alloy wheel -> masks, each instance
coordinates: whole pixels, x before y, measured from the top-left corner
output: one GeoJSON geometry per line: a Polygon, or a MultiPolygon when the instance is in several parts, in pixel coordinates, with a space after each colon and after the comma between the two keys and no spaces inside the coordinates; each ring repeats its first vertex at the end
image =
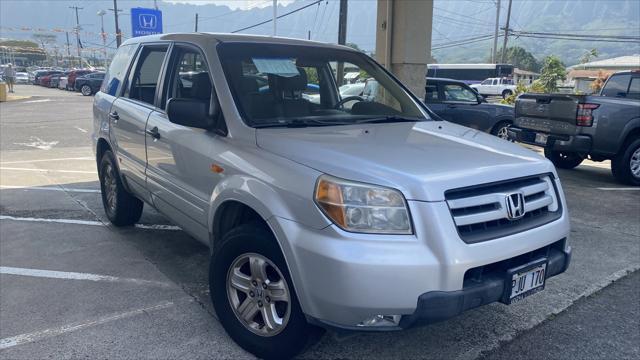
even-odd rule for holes
{"type": "Polygon", "coordinates": [[[262,255],[254,253],[247,253],[241,255],[234,260],[228,271],[227,278],[227,293],[230,304],[236,317],[245,328],[255,334],[266,337],[274,336],[284,330],[289,320],[291,309],[291,295],[285,278],[282,273],[274,263],[262,255]]]}
{"type": "Polygon", "coordinates": [[[103,181],[106,200],[106,204],[108,209],[110,213],[115,213],[117,205],[117,185],[114,168],[111,164],[106,164],[104,167],[102,172],[103,176],[103,181]]]}
{"type": "Polygon", "coordinates": [[[639,178],[640,178],[640,147],[633,152],[633,153],[630,158],[630,167],[631,173],[634,177],[639,178]]]}
{"type": "Polygon", "coordinates": [[[505,125],[500,128],[497,133],[497,137],[505,140],[509,140],[508,131],[509,126],[507,125],[505,125]]]}
{"type": "Polygon", "coordinates": [[[81,89],[83,95],[87,96],[91,94],[91,88],[87,85],[83,85],[81,89]]]}

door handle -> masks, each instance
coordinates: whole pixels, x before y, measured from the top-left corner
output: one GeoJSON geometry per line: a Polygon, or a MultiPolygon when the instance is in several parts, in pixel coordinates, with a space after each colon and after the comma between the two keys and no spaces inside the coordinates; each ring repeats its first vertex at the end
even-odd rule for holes
{"type": "Polygon", "coordinates": [[[117,112],[115,110],[114,112],[110,112],[108,115],[110,119],[114,121],[114,123],[117,123],[118,119],[119,121],[119,116],[117,112]]]}
{"type": "Polygon", "coordinates": [[[152,129],[149,129],[145,131],[148,135],[149,135],[155,140],[159,139],[161,137],[159,131],[157,127],[153,127],[152,129]]]}

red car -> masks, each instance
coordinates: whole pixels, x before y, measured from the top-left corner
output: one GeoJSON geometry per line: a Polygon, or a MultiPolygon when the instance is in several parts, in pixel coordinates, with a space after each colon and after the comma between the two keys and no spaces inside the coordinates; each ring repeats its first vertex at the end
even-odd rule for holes
{"type": "Polygon", "coordinates": [[[72,70],[67,76],[67,90],[75,91],[75,82],[77,77],[83,76],[93,72],[95,72],[91,70],[72,70]]]}
{"type": "Polygon", "coordinates": [[[59,71],[50,71],[49,73],[39,78],[39,85],[47,87],[50,87],[50,83],[51,81],[52,75],[56,74],[60,74],[63,72],[59,71]]]}

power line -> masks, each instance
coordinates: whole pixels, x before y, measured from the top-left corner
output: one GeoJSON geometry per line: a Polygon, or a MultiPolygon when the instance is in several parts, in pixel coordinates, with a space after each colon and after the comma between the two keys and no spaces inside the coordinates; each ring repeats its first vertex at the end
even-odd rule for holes
{"type": "MultiPolygon", "coordinates": [[[[319,3],[323,1],[324,0],[318,0],[306,5],[299,8],[283,14],[276,17],[276,19],[279,19],[297,12],[319,3]]],[[[236,33],[256,27],[262,25],[266,24],[273,21],[273,19],[269,19],[256,24],[239,29],[231,32],[232,33],[236,33]]]]}
{"type": "Polygon", "coordinates": [[[553,36],[559,36],[579,38],[605,39],[633,40],[640,40],[640,37],[636,36],[618,35],[611,35],[589,34],[578,34],[566,33],[544,32],[537,32],[525,31],[519,30],[521,31],[512,31],[520,35],[528,35],[553,36]]]}

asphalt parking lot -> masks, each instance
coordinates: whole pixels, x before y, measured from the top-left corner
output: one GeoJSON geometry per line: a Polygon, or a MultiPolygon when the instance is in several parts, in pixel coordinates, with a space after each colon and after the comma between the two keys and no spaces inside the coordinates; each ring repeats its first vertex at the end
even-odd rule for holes
{"type": "MultiPolygon", "coordinates": [[[[58,358],[202,358],[233,359],[252,358],[230,339],[217,321],[209,299],[207,276],[209,250],[147,206],[138,227],[118,229],[109,225],[102,209],[95,163],[90,143],[92,98],[65,91],[27,86],[16,86],[17,94],[35,95],[28,99],[0,104],[0,358],[11,359],[58,358]]],[[[572,219],[573,262],[568,272],[549,280],[545,290],[513,306],[495,304],[471,311],[449,321],[399,333],[356,334],[342,339],[328,334],[301,356],[308,359],[394,358],[419,359],[528,358],[527,346],[516,346],[530,335],[541,348],[555,341],[571,342],[572,338],[595,336],[605,339],[612,349],[604,353],[537,353],[531,350],[531,357],[632,357],[640,356],[637,342],[627,338],[640,339],[640,291],[636,275],[629,275],[640,269],[640,191],[617,184],[610,174],[609,163],[586,162],[574,170],[560,172],[572,219]],[[610,319],[616,313],[624,339],[613,333],[592,334],[588,330],[601,320],[610,319]],[[538,333],[556,323],[577,330],[565,338],[541,337],[538,333]],[[615,295],[609,295],[607,286],[617,280],[615,295]],[[593,316],[578,316],[582,311],[593,316]]]]}

